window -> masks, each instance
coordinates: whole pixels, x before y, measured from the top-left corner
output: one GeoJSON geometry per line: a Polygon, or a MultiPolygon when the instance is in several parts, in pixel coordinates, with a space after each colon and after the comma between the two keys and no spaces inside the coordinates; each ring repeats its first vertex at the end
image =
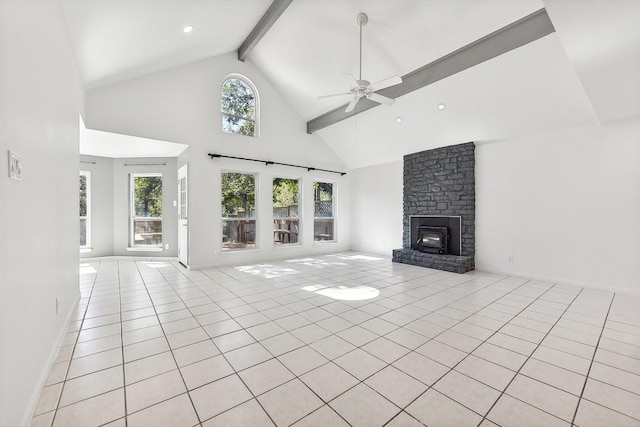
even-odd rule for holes
{"type": "Polygon", "coordinates": [[[91,244],[91,189],[90,172],[86,171],[80,171],[79,178],[79,203],[80,235],[80,248],[89,248],[91,244]]]}
{"type": "Polygon", "coordinates": [[[161,246],[162,242],[162,209],[163,205],[162,188],[162,174],[157,173],[153,174],[130,174],[130,183],[131,201],[130,246],[161,246]]]}
{"type": "Polygon", "coordinates": [[[223,172],[221,177],[222,219],[222,250],[256,248],[256,207],[255,186],[256,176],[251,174],[246,174],[230,172],[223,172]]]}
{"type": "Polygon", "coordinates": [[[322,182],[313,182],[314,198],[314,241],[334,240],[334,217],[335,213],[334,196],[334,184],[322,182]]]}
{"type": "Polygon", "coordinates": [[[257,113],[258,109],[257,92],[247,80],[239,77],[232,77],[225,80],[222,85],[222,94],[221,98],[222,110],[222,129],[226,132],[249,136],[257,136],[257,113]]]}
{"type": "Polygon", "coordinates": [[[273,200],[274,244],[278,245],[283,244],[298,243],[299,229],[299,182],[297,179],[277,178],[273,178],[273,191],[272,196],[273,200]]]}

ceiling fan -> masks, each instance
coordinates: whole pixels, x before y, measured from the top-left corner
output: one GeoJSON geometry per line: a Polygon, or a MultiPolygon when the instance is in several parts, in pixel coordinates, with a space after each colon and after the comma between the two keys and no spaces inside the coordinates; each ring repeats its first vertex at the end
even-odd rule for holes
{"type": "Polygon", "coordinates": [[[348,95],[352,95],[353,98],[346,107],[345,112],[349,112],[353,110],[358,102],[363,97],[382,104],[389,105],[393,104],[395,100],[391,98],[375,93],[376,91],[402,83],[402,78],[396,75],[372,84],[367,80],[362,80],[362,27],[368,23],[368,16],[363,12],[359,12],[356,18],[356,21],[360,28],[359,67],[359,76],[357,80],[352,74],[345,74],[350,79],[351,88],[349,92],[321,96],[317,98],[324,98],[348,95]]]}

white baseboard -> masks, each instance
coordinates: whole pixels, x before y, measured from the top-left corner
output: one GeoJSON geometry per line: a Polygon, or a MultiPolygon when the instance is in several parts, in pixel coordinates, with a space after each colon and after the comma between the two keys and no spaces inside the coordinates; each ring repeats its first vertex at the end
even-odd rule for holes
{"type": "Polygon", "coordinates": [[[33,417],[40,398],[41,393],[45,385],[52,367],[56,359],[63,340],[65,335],[72,315],[77,308],[80,298],[80,293],[78,290],[76,298],[70,306],[61,330],[51,350],[46,363],[42,370],[35,388],[29,401],[29,403],[21,421],[20,426],[30,427],[33,417]]]}

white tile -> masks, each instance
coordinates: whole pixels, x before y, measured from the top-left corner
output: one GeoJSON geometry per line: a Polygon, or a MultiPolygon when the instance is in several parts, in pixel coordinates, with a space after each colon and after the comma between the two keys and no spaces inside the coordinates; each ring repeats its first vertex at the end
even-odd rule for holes
{"type": "Polygon", "coordinates": [[[103,338],[101,338],[77,344],[73,352],[73,358],[83,357],[89,355],[108,350],[116,348],[120,348],[122,344],[120,335],[114,335],[103,338]]]}
{"type": "Polygon", "coordinates": [[[163,426],[170,427],[192,427],[198,424],[198,419],[192,403],[187,394],[183,394],[132,414],[127,417],[127,427],[159,427],[163,426]]]}
{"type": "Polygon", "coordinates": [[[315,324],[311,324],[292,331],[291,333],[299,339],[307,344],[309,344],[319,340],[330,335],[330,332],[329,332],[315,324]]]}
{"type": "Polygon", "coordinates": [[[578,401],[578,397],[538,381],[522,375],[517,375],[509,386],[504,392],[509,395],[566,421],[571,422],[576,409],[578,401]]]}
{"type": "Polygon", "coordinates": [[[213,342],[220,351],[224,353],[247,345],[256,342],[248,333],[243,330],[241,330],[213,338],[213,342]]]}
{"type": "Polygon", "coordinates": [[[221,354],[180,368],[180,371],[189,390],[192,390],[203,385],[217,380],[223,377],[233,374],[234,370],[224,357],[221,354]]]}
{"type": "Polygon", "coordinates": [[[225,353],[225,357],[235,370],[240,371],[265,361],[273,358],[272,354],[267,351],[263,346],[258,343],[254,343],[225,353]]]}
{"type": "Polygon", "coordinates": [[[115,349],[93,354],[88,356],[73,359],[70,364],[67,378],[70,379],[115,366],[123,364],[122,355],[122,349],[117,348],[115,349]]]}
{"type": "Polygon", "coordinates": [[[261,340],[265,339],[281,334],[285,332],[284,328],[283,328],[276,323],[271,321],[250,327],[246,330],[253,338],[257,340],[261,340]]]}
{"type": "Polygon", "coordinates": [[[432,389],[430,389],[410,405],[406,408],[406,412],[427,425],[460,427],[471,426],[477,426],[482,419],[482,417],[438,392],[432,389]]]}
{"type": "Polygon", "coordinates": [[[455,370],[473,378],[500,391],[503,391],[516,374],[515,372],[483,359],[470,355],[456,366],[455,370]]]}
{"type": "Polygon", "coordinates": [[[165,352],[156,355],[141,359],[125,364],[124,368],[126,385],[131,384],[165,372],[173,370],[177,368],[174,358],[171,352],[165,352]]]}
{"type": "Polygon", "coordinates": [[[428,388],[425,384],[420,382],[392,366],[388,366],[372,376],[365,381],[367,385],[401,408],[405,407],[428,388]]]}
{"type": "Polygon", "coordinates": [[[331,335],[315,342],[310,345],[312,348],[330,360],[332,360],[356,348],[355,346],[335,335],[331,335]]]}
{"type": "Polygon", "coordinates": [[[578,396],[581,394],[586,378],[574,372],[566,370],[550,364],[533,359],[529,359],[522,368],[520,373],[529,377],[563,390],[578,396]]]}
{"type": "Polygon", "coordinates": [[[527,357],[523,355],[501,347],[499,347],[489,343],[484,343],[471,354],[492,362],[517,372],[521,368],[527,359],[527,357]]]}
{"type": "Polygon", "coordinates": [[[415,351],[429,358],[449,367],[452,367],[458,364],[467,354],[467,353],[435,340],[432,340],[417,348],[415,351]]]}
{"type": "Polygon", "coordinates": [[[361,346],[373,340],[378,338],[378,336],[372,332],[361,327],[357,325],[339,332],[336,335],[344,339],[352,344],[356,346],[361,346]]]}
{"type": "Polygon", "coordinates": [[[335,399],[329,403],[331,407],[354,427],[367,427],[376,425],[381,426],[393,418],[401,410],[399,408],[377,393],[369,387],[361,383],[335,399]]]}
{"type": "Polygon", "coordinates": [[[293,335],[289,333],[284,333],[267,339],[261,340],[261,344],[271,353],[275,356],[279,356],[283,354],[304,346],[305,344],[300,340],[293,335]]]}
{"type": "Polygon", "coordinates": [[[640,395],[640,375],[638,375],[596,362],[594,362],[589,373],[589,377],[597,380],[617,387],[630,392],[640,395]]]}
{"type": "Polygon", "coordinates": [[[547,347],[541,346],[535,350],[531,357],[565,369],[570,370],[582,375],[586,375],[591,364],[591,360],[582,358],[577,356],[547,347]]]}
{"type": "Polygon", "coordinates": [[[640,427],[640,421],[634,419],[605,407],[604,407],[583,399],[580,402],[575,421],[575,425],[581,427],[599,427],[603,426],[614,427],[640,427]]]}
{"type": "Polygon", "coordinates": [[[280,356],[278,358],[284,365],[296,375],[299,376],[328,362],[326,358],[308,346],[303,347],[280,356]]]}
{"type": "Polygon", "coordinates": [[[433,388],[448,397],[481,415],[485,415],[500,396],[500,392],[490,387],[454,370],[447,373],[444,377],[434,384],[433,388]]]}
{"type": "Polygon", "coordinates": [[[293,380],[278,387],[258,397],[260,403],[277,425],[290,425],[299,420],[323,405],[322,401],[298,379],[293,380]]]}
{"type": "Polygon", "coordinates": [[[300,379],[321,398],[326,402],[330,401],[347,390],[358,384],[359,380],[354,377],[333,363],[327,363],[301,376],[300,379]]]}
{"type": "Polygon", "coordinates": [[[433,384],[449,370],[449,367],[441,364],[417,353],[412,352],[392,364],[397,368],[420,381],[429,386],[433,384]]]}
{"type": "Polygon", "coordinates": [[[363,380],[386,366],[386,363],[364,351],[360,349],[355,349],[355,350],[340,357],[334,360],[336,364],[349,373],[360,380],[363,380]]]}
{"type": "Polygon", "coordinates": [[[42,414],[34,416],[31,421],[30,427],[51,427],[52,422],[54,418],[55,411],[51,411],[42,414]]]}
{"type": "Polygon", "coordinates": [[[60,406],[66,406],[79,401],[110,391],[123,387],[124,383],[122,366],[115,367],[85,375],[65,382],[63,392],[60,399],[60,406]]]}
{"type": "Polygon", "coordinates": [[[210,339],[206,332],[202,328],[198,327],[198,328],[188,330],[165,336],[171,348],[174,349],[186,346],[191,344],[210,339]]]}
{"type": "Polygon", "coordinates": [[[53,425],[53,427],[96,427],[125,416],[124,389],[118,389],[59,409],[56,413],[53,425]]]}
{"type": "Polygon", "coordinates": [[[504,426],[535,427],[545,426],[546,427],[570,427],[570,423],[564,421],[508,395],[503,394],[487,416],[487,419],[499,425],[504,426]]]}
{"type": "Polygon", "coordinates": [[[447,330],[433,339],[440,342],[465,352],[471,352],[480,345],[483,341],[459,333],[452,330],[447,330]]]}
{"type": "Polygon", "coordinates": [[[220,354],[220,352],[211,340],[207,340],[172,350],[178,366],[182,367],[220,354]]]}
{"type": "Polygon", "coordinates": [[[146,341],[145,341],[127,346],[124,347],[124,361],[127,363],[139,359],[170,350],[170,348],[165,337],[161,337],[146,341]]]}
{"type": "Polygon", "coordinates": [[[242,328],[239,324],[232,319],[228,319],[207,325],[203,327],[209,336],[209,337],[214,338],[222,335],[241,330],[242,328]]]}
{"type": "Polygon", "coordinates": [[[583,395],[583,399],[586,399],[629,416],[636,419],[640,419],[640,395],[634,394],[624,390],[602,382],[592,379],[588,379],[583,395]]]}
{"type": "Polygon", "coordinates": [[[405,328],[400,328],[388,334],[384,337],[411,350],[413,350],[427,342],[429,338],[405,328]]]}
{"type": "Polygon", "coordinates": [[[252,395],[237,375],[231,375],[196,389],[190,392],[193,403],[201,420],[206,420],[251,399],[252,395]]]}
{"type": "Polygon", "coordinates": [[[268,416],[255,399],[252,399],[202,423],[202,427],[227,427],[238,426],[236,427],[251,426],[270,427],[275,426],[268,416]]]}
{"type": "Polygon", "coordinates": [[[330,406],[326,405],[321,407],[293,425],[295,427],[322,427],[326,426],[337,427],[350,427],[330,406]]]}
{"type": "Polygon", "coordinates": [[[403,411],[394,417],[385,427],[422,427],[425,425],[415,419],[405,412],[403,411]]]}
{"type": "Polygon", "coordinates": [[[60,397],[61,392],[63,388],[63,383],[53,385],[42,388],[44,389],[41,392],[37,406],[35,410],[34,415],[40,415],[45,413],[56,409],[58,405],[58,401],[60,397]]]}
{"type": "Polygon", "coordinates": [[[186,388],[178,370],[174,370],[133,384],[126,387],[127,412],[130,414],[170,398],[186,392],[186,388]]]}
{"type": "Polygon", "coordinates": [[[285,366],[276,359],[272,359],[244,370],[238,373],[244,382],[254,395],[259,395],[289,381],[295,377],[285,366]]]}

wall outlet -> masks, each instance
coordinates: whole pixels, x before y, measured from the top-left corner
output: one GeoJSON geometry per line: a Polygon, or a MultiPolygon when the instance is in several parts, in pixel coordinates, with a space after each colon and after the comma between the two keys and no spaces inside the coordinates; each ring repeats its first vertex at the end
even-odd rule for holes
{"type": "Polygon", "coordinates": [[[514,255],[512,254],[508,254],[507,257],[507,261],[510,263],[514,262],[514,255]]]}
{"type": "Polygon", "coordinates": [[[169,244],[167,244],[169,243],[165,244],[165,250],[169,250],[169,244]]]}
{"type": "Polygon", "coordinates": [[[59,314],[60,306],[60,297],[56,297],[55,300],[55,313],[58,314],[59,314]]]}
{"type": "Polygon", "coordinates": [[[175,199],[173,202],[173,207],[177,207],[177,202],[175,199]]]}

